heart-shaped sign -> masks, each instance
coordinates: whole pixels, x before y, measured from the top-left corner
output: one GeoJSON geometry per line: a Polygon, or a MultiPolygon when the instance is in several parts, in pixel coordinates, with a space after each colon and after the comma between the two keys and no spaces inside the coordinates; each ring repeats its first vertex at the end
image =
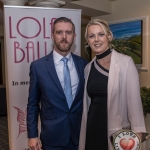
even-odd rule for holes
{"type": "Polygon", "coordinates": [[[132,138],[131,140],[131,138],[127,140],[127,139],[124,138],[120,140],[120,145],[123,150],[132,150],[133,146],[134,148],[135,142],[132,138]]]}

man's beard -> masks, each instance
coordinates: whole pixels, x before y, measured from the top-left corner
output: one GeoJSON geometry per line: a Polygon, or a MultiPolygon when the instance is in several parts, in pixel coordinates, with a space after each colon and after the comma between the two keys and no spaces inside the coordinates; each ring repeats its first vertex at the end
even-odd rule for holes
{"type": "Polygon", "coordinates": [[[73,43],[73,39],[71,43],[70,43],[65,39],[63,39],[58,43],[54,40],[55,47],[60,51],[62,52],[66,52],[70,51],[71,47],[73,43]],[[64,42],[68,44],[67,48],[66,45],[65,47],[61,46],[61,43],[65,43],[64,42]]]}

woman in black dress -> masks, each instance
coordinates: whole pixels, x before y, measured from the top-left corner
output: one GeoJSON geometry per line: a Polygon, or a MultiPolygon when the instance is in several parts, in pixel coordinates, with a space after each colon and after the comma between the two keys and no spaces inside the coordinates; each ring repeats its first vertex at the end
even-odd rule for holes
{"type": "Polygon", "coordinates": [[[133,131],[138,133],[145,132],[145,127],[143,114],[140,96],[139,87],[139,83],[138,74],[135,66],[131,57],[121,54],[112,49],[111,42],[113,38],[113,35],[106,21],[98,19],[95,19],[90,21],[86,28],[85,37],[89,46],[96,55],[96,57],[86,66],[85,71],[85,88],[84,93],[83,112],[81,128],[79,146],[79,150],[113,150],[110,140],[110,135],[115,132],[129,125],[133,131]]]}

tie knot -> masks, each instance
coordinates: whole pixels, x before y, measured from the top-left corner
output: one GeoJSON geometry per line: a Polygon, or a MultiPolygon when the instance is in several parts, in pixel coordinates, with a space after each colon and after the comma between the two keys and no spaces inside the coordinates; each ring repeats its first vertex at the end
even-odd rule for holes
{"type": "Polygon", "coordinates": [[[66,65],[68,61],[68,58],[65,57],[61,59],[64,63],[66,65]]]}

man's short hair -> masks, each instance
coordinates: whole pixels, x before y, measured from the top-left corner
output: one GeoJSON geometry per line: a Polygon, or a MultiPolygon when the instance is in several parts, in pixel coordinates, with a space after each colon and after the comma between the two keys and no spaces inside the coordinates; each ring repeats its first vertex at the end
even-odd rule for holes
{"type": "Polygon", "coordinates": [[[60,22],[69,23],[73,24],[72,25],[73,31],[75,35],[75,26],[73,22],[69,19],[65,17],[59,17],[61,18],[57,18],[54,22],[52,28],[52,33],[54,33],[55,27],[56,24],[60,22]]]}

